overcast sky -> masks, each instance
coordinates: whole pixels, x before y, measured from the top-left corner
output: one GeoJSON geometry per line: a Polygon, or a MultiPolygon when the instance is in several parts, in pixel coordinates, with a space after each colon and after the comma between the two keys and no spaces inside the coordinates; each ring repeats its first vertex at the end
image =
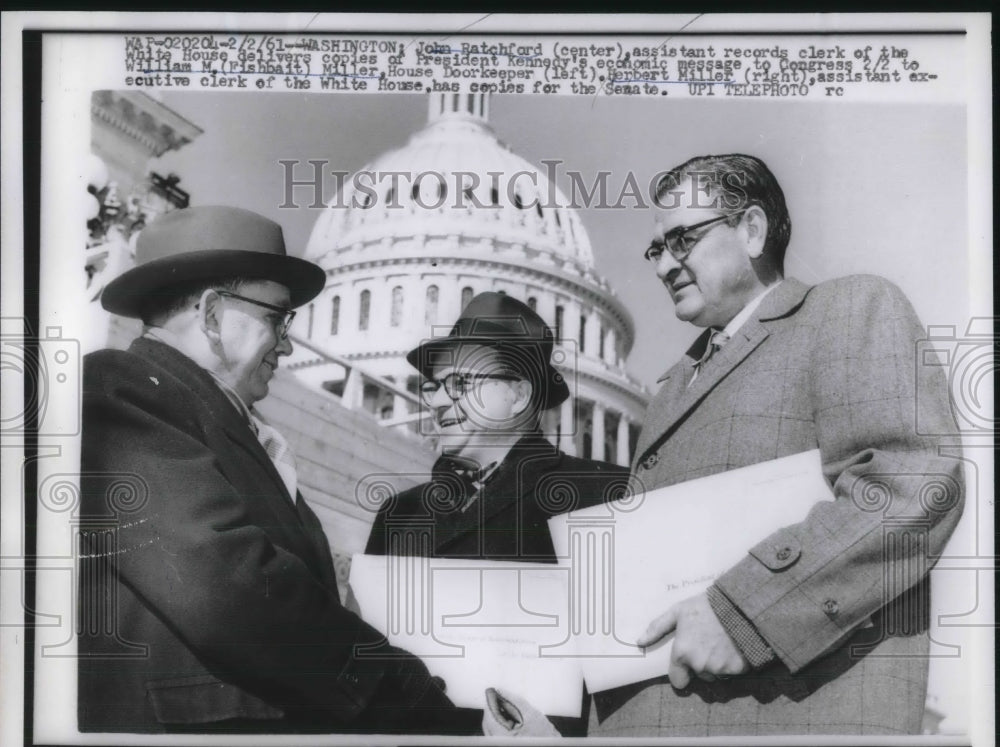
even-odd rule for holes
{"type": "MultiPolygon", "coordinates": [[[[966,299],[968,283],[965,112],[958,106],[838,104],[720,99],[698,100],[629,97],[493,96],[490,120],[499,137],[527,160],[560,159],[561,188],[568,190],[567,169],[578,170],[589,185],[600,171],[610,171],[609,192],[616,197],[631,170],[642,186],[657,172],[699,154],[743,151],[760,157],[773,169],[784,189],[794,225],[786,273],[809,283],[853,273],[876,273],[902,286],[925,324],[964,326],[971,313],[966,299]]],[[[153,169],[176,172],[195,204],[232,204],[254,209],[282,223],[293,254],[302,252],[320,210],[308,208],[307,192],[299,191],[303,208],[279,209],[284,193],[283,159],[325,159],[331,170],[356,171],[379,154],[402,145],[427,122],[427,98],[421,95],[179,93],[163,92],[162,101],[205,131],[195,142],[154,162],[153,169]]],[[[629,361],[629,370],[650,387],[697,335],[697,330],[675,319],[669,296],[640,256],[651,235],[652,217],[648,209],[583,209],[580,214],[592,241],[598,271],[606,276],[634,317],[638,336],[629,361]]]]}

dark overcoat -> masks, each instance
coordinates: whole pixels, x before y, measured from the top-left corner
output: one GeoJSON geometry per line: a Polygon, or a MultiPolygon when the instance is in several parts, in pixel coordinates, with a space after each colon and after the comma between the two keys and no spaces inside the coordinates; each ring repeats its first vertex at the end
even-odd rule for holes
{"type": "Polygon", "coordinates": [[[388,543],[394,528],[428,528],[430,539],[428,556],[436,557],[555,563],[557,559],[546,522],[553,516],[614,499],[627,488],[628,468],[607,463],[569,456],[558,450],[539,434],[529,434],[518,441],[467,509],[454,506],[452,500],[461,489],[457,482],[448,476],[426,482],[391,497],[376,515],[366,549],[367,554],[390,554],[388,543]]]}
{"type": "MultiPolygon", "coordinates": [[[[604,462],[576,458],[560,452],[539,434],[529,434],[517,443],[466,510],[454,507],[454,498],[460,489],[456,482],[446,476],[411,488],[389,499],[376,516],[366,550],[368,554],[423,554],[431,557],[555,563],[557,559],[546,521],[553,516],[621,497],[629,485],[627,468],[604,462]]],[[[583,719],[555,718],[555,724],[565,736],[584,736],[586,727],[586,714],[583,719]]]]}
{"type": "Polygon", "coordinates": [[[381,635],[340,604],[330,548],[318,519],[301,496],[294,502],[248,424],[207,372],[179,352],[159,342],[140,337],[127,352],[106,350],[86,356],[84,367],[80,567],[79,727],[83,731],[145,732],[224,729],[260,731],[420,731],[419,717],[435,715],[408,706],[400,661],[352,657],[353,645],[379,642],[381,635]]]}

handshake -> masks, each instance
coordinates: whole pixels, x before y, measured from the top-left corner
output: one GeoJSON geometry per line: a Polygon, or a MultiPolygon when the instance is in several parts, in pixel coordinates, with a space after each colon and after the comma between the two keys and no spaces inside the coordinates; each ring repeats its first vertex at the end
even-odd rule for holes
{"type": "Polygon", "coordinates": [[[523,698],[491,688],[485,691],[486,706],[480,724],[470,722],[467,716],[476,713],[472,710],[456,708],[445,693],[445,684],[442,678],[431,675],[422,660],[405,651],[389,645],[380,648],[379,653],[393,661],[380,685],[379,697],[374,699],[378,704],[366,714],[378,732],[387,733],[470,735],[480,726],[485,736],[510,737],[560,737],[561,735],[544,714],[523,698]]]}
{"type": "Polygon", "coordinates": [[[482,725],[484,735],[502,737],[560,737],[561,735],[547,718],[539,711],[523,699],[509,694],[501,695],[495,688],[488,688],[485,693],[487,706],[485,710],[482,725]]]}

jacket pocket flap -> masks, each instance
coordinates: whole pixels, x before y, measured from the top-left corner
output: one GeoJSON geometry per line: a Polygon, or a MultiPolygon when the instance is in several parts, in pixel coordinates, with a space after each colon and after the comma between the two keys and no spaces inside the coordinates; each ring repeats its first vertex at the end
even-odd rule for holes
{"type": "Polygon", "coordinates": [[[207,723],[235,718],[256,719],[280,719],[284,717],[284,711],[267,703],[254,695],[234,685],[222,681],[211,675],[159,680],[147,683],[147,695],[158,721],[165,724],[188,724],[207,723]]]}
{"type": "Polygon", "coordinates": [[[795,563],[801,555],[801,545],[795,537],[787,533],[779,532],[750,549],[749,553],[769,569],[773,571],[782,571],[795,563]]]}

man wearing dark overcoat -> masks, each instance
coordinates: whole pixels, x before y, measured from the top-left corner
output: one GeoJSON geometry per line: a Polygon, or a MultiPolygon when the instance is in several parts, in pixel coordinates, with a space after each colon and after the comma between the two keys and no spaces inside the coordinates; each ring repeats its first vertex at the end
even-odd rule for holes
{"type": "Polygon", "coordinates": [[[137,240],[137,265],[109,284],[101,297],[105,310],[143,320],[146,329],[127,351],[104,350],[88,355],[84,363],[78,720],[80,730],[137,732],[294,731],[445,733],[454,727],[452,706],[419,659],[386,645],[372,656],[382,636],[341,605],[329,546],[318,519],[298,491],[294,460],[284,436],[258,416],[252,406],[266,395],[280,358],[293,350],[286,334],[296,307],[308,302],[324,288],[324,271],[310,262],[287,256],[280,226],[254,213],[230,207],[193,207],[166,214],[144,229],[137,240]],[[368,647],[368,656],[354,656],[358,644],[368,647]]]}
{"type": "MultiPolygon", "coordinates": [[[[408,353],[408,360],[425,378],[419,390],[434,424],[442,455],[434,466],[430,480],[390,498],[376,516],[366,550],[370,554],[420,554],[436,557],[556,563],[556,555],[546,523],[551,516],[616,498],[628,488],[628,469],[608,463],[564,455],[541,434],[539,423],[544,411],[564,403],[570,392],[562,374],[550,364],[554,336],[541,318],[526,305],[507,295],[489,292],[473,297],[447,336],[427,341],[408,353]]],[[[583,735],[586,722],[579,719],[554,719],[564,735],[583,735]]]]}
{"type": "Polygon", "coordinates": [[[597,694],[590,736],[714,736],[794,734],[919,734],[928,672],[928,571],[959,520],[963,498],[962,461],[941,451],[939,435],[956,431],[941,367],[925,365],[916,357],[922,329],[908,301],[895,286],[876,276],[851,276],[810,286],[783,276],[783,258],[792,227],[777,179],[758,158],[736,154],[696,158],[670,171],[659,183],[656,237],[645,254],[671,296],[677,317],[705,330],[685,356],[662,376],[638,442],[632,470],[648,490],[814,449],[820,450],[823,473],[836,498],[817,502],[806,518],[749,545],[745,558],[715,580],[709,590],[673,606],[651,624],[640,644],[650,645],[673,632],[672,660],[664,677],[597,694]]]}

